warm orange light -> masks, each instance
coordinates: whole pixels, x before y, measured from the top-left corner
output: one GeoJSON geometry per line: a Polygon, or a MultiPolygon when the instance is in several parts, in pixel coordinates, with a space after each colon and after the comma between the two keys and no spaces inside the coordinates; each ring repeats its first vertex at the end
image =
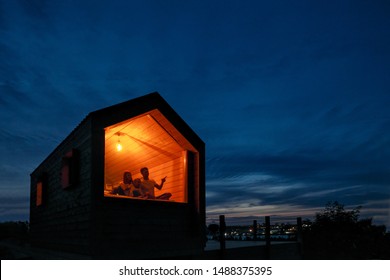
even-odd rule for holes
{"type": "Polygon", "coordinates": [[[116,145],[116,148],[119,153],[123,148],[119,140],[118,141],[116,145]]]}
{"type": "Polygon", "coordinates": [[[38,206],[42,205],[42,198],[43,186],[42,182],[38,182],[37,185],[37,189],[36,202],[36,206],[38,206]]]}
{"type": "Polygon", "coordinates": [[[123,147],[120,141],[121,132],[117,132],[116,134],[118,137],[118,142],[116,144],[116,148],[118,152],[122,151],[123,147]]]}

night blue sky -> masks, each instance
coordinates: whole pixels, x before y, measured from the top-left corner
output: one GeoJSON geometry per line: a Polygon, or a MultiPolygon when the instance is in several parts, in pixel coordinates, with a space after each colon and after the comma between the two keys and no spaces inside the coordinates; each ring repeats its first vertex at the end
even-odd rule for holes
{"type": "Polygon", "coordinates": [[[375,224],[390,224],[390,1],[384,1],[143,1],[108,1],[0,0],[0,221],[29,219],[29,175],[89,112],[137,97],[157,90],[205,142],[207,149],[206,167],[207,207],[208,222],[217,221],[219,214],[225,214],[229,223],[251,223],[254,218],[270,215],[274,221],[293,219],[299,216],[311,218],[329,202],[336,200],[350,208],[362,205],[361,217],[372,217],[375,224]]]}

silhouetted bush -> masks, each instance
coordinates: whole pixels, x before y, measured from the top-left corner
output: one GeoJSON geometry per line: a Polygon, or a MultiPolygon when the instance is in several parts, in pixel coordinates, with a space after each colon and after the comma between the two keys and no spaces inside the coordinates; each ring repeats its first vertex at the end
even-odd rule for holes
{"type": "Polygon", "coordinates": [[[324,211],[316,214],[316,218],[310,227],[305,229],[303,233],[304,241],[304,255],[306,259],[390,259],[390,237],[386,232],[386,227],[372,225],[372,219],[367,219],[359,220],[361,206],[350,211],[345,210],[343,205],[336,201],[327,204],[324,211]]]}

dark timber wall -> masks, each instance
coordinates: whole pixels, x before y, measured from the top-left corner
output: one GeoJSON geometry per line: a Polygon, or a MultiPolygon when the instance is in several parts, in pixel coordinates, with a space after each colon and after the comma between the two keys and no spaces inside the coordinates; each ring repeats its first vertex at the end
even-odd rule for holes
{"type": "Polygon", "coordinates": [[[89,242],[90,229],[91,187],[91,125],[89,121],[86,121],[68,136],[31,175],[30,217],[31,237],[33,244],[54,249],[70,251],[85,254],[89,254],[90,241],[89,242]],[[65,189],[61,186],[61,169],[63,156],[73,149],[77,150],[78,161],[82,163],[78,167],[78,180],[76,184],[65,189]],[[36,206],[36,185],[38,181],[42,176],[46,176],[46,182],[43,187],[43,201],[41,206],[36,206]]]}

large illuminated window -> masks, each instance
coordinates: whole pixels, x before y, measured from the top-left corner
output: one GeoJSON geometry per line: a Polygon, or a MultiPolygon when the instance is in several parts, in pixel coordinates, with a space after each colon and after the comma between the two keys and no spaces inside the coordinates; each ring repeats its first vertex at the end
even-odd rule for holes
{"type": "Polygon", "coordinates": [[[158,110],[154,110],[147,113],[110,126],[105,128],[105,189],[104,194],[111,197],[137,199],[149,199],[144,196],[132,193],[128,194],[118,193],[115,190],[123,180],[123,176],[124,172],[129,171],[132,175],[133,180],[142,178],[140,170],[143,166],[149,169],[150,179],[154,179],[158,185],[165,176],[166,180],[161,190],[154,188],[157,201],[159,196],[165,193],[172,194],[168,201],[179,202],[184,203],[188,201],[188,176],[194,172],[188,170],[188,166],[194,166],[193,161],[190,165],[187,160],[193,160],[194,157],[188,155],[196,152],[191,145],[158,110]]]}

